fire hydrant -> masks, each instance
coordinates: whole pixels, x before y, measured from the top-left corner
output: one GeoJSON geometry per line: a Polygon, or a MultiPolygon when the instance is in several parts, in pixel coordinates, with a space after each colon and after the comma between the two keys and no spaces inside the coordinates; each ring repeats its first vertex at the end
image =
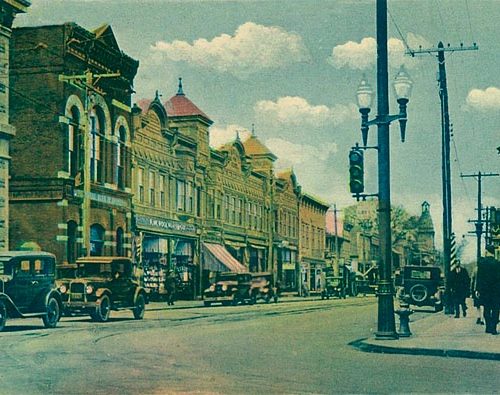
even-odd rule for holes
{"type": "Polygon", "coordinates": [[[409,316],[414,313],[412,312],[414,311],[409,308],[409,304],[405,303],[400,303],[400,308],[394,313],[398,314],[400,320],[399,331],[398,333],[399,337],[408,337],[412,335],[409,325],[409,316]]]}

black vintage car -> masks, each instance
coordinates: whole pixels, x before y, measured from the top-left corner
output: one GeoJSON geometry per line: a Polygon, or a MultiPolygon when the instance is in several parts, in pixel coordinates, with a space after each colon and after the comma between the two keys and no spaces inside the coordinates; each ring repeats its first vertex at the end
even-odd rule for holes
{"type": "Polygon", "coordinates": [[[94,321],[103,322],[108,321],[111,310],[117,310],[128,309],[132,310],[135,319],[143,319],[147,295],[144,289],[132,276],[132,264],[130,259],[126,257],[100,257],[95,256],[77,259],[78,271],[78,278],[72,279],[64,294],[68,293],[65,298],[64,305],[65,311],[71,314],[76,313],[89,314],[94,321]]]}
{"type": "Polygon", "coordinates": [[[60,295],[56,288],[55,281],[55,255],[45,252],[13,251],[0,253],[0,332],[4,329],[7,318],[18,318],[41,317],[46,328],[54,328],[59,320],[62,309],[62,304],[60,295]]]}
{"type": "Polygon", "coordinates": [[[244,273],[224,272],[217,274],[215,281],[211,286],[204,291],[204,305],[209,306],[213,303],[221,302],[224,305],[236,305],[240,303],[255,303],[250,293],[251,288],[252,276],[250,273],[244,273]]]}
{"type": "Polygon", "coordinates": [[[444,289],[443,284],[443,280],[440,267],[430,266],[415,266],[405,266],[402,271],[401,282],[401,286],[398,293],[400,300],[411,305],[422,306],[429,306],[434,307],[435,311],[440,311],[443,309],[442,296],[444,289]]]}

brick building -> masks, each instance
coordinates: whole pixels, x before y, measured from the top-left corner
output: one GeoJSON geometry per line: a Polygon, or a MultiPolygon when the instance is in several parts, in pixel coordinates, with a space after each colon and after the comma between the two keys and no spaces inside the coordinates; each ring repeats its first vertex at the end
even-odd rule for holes
{"type": "Polygon", "coordinates": [[[32,2],[25,0],[0,0],[0,62],[3,66],[3,70],[0,76],[0,251],[9,249],[9,204],[8,206],[9,191],[10,155],[9,148],[10,140],[15,134],[15,127],[9,122],[9,94],[10,90],[9,77],[10,64],[9,59],[11,34],[11,30],[14,18],[17,14],[26,12],[32,2]]]}
{"type": "Polygon", "coordinates": [[[299,201],[301,189],[297,182],[296,176],[292,170],[289,170],[278,173],[276,176],[273,192],[273,264],[277,277],[280,281],[284,291],[298,291],[299,277],[298,279],[299,267],[298,255],[299,245],[299,201]]]}
{"type": "Polygon", "coordinates": [[[12,178],[10,196],[11,224],[11,249],[16,249],[28,242],[36,242],[42,249],[55,253],[59,262],[72,262],[80,255],[126,255],[130,253],[131,212],[130,159],[131,130],[130,107],[133,80],[137,72],[138,62],[124,54],[119,48],[111,27],[105,25],[91,32],[73,23],[60,25],[18,28],[13,30],[10,58],[11,68],[10,116],[18,132],[11,145],[12,165],[12,178]]]}
{"type": "Polygon", "coordinates": [[[325,242],[326,244],[325,219],[327,210],[329,209],[329,205],[314,197],[308,194],[303,193],[300,197],[299,210],[299,219],[300,223],[299,232],[299,257],[301,273],[301,286],[306,284],[310,291],[320,290],[321,286],[321,274],[325,266],[325,242]]]}

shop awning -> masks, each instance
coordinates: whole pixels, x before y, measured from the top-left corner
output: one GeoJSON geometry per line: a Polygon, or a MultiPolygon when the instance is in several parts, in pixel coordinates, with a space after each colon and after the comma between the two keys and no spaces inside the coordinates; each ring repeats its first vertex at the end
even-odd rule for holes
{"type": "Polygon", "coordinates": [[[230,271],[239,273],[248,271],[248,269],[232,256],[223,245],[212,243],[202,243],[204,251],[204,257],[203,268],[208,269],[212,271],[230,271]]]}

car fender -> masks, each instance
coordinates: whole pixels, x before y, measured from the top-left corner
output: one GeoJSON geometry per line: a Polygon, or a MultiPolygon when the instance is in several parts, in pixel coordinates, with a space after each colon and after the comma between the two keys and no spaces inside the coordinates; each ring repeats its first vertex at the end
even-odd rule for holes
{"type": "Polygon", "coordinates": [[[1,293],[0,294],[0,299],[5,305],[7,310],[7,314],[9,318],[22,318],[23,314],[19,311],[17,307],[12,300],[7,294],[1,293]]]}
{"type": "Polygon", "coordinates": [[[144,288],[140,287],[137,287],[135,291],[133,300],[134,304],[134,306],[137,299],[137,298],[140,294],[144,294],[143,295],[145,299],[145,303],[147,304],[149,303],[148,296],[144,288]]]}
{"type": "Polygon", "coordinates": [[[48,304],[49,299],[52,297],[54,297],[58,303],[61,310],[62,312],[63,306],[62,300],[60,292],[56,289],[53,289],[48,292],[47,293],[44,300],[45,300],[45,306],[49,305],[48,304]]]}
{"type": "Polygon", "coordinates": [[[107,294],[111,299],[112,297],[112,292],[107,288],[98,288],[95,293],[97,298],[99,299],[100,298],[105,294],[107,294]]]}

